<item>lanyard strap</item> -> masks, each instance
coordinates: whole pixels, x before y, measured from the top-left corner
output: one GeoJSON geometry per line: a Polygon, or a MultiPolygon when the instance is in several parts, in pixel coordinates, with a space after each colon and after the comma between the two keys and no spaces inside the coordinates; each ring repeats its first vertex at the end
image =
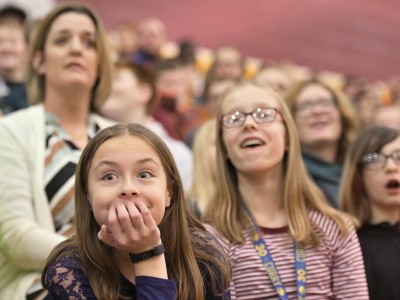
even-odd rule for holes
{"type": "MultiPolygon", "coordinates": [[[[245,211],[253,227],[253,233],[251,236],[254,247],[261,260],[266,271],[278,295],[281,300],[289,300],[287,293],[276,266],[265,242],[260,233],[259,227],[255,222],[248,210],[245,207],[245,211]]],[[[294,249],[296,278],[297,288],[297,293],[298,299],[305,300],[306,284],[306,257],[305,253],[304,246],[295,242],[294,243],[294,249]]]]}

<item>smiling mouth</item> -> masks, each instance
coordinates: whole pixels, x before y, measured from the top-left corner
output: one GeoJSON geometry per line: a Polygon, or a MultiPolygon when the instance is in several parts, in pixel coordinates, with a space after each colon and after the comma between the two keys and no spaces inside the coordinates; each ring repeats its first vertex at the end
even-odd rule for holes
{"type": "Polygon", "coordinates": [[[68,64],[67,67],[68,68],[77,69],[81,69],[82,71],[83,67],[83,66],[79,64],[75,63],[70,63],[72,64],[68,64]]]}
{"type": "Polygon", "coordinates": [[[318,128],[327,126],[329,124],[326,122],[316,122],[310,125],[312,126],[310,127],[314,128],[318,128]]]}
{"type": "Polygon", "coordinates": [[[258,139],[254,138],[255,139],[248,139],[242,142],[240,146],[242,148],[253,148],[264,145],[264,142],[258,139]]]}

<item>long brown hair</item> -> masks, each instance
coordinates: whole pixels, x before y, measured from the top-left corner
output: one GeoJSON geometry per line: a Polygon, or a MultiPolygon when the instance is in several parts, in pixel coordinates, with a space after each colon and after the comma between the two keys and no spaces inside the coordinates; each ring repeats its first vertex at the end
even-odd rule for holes
{"type": "Polygon", "coordinates": [[[360,162],[363,156],[370,153],[378,152],[387,144],[400,137],[400,131],[395,129],[377,126],[369,128],[360,133],[351,145],[346,156],[344,166],[340,189],[340,208],[344,211],[354,216],[358,221],[360,226],[369,220],[371,216],[371,207],[366,192],[362,176],[363,168],[360,162]]]}
{"type": "MultiPolygon", "coordinates": [[[[52,25],[57,18],[65,13],[74,12],[88,16],[93,22],[96,29],[96,41],[98,57],[98,75],[97,80],[92,90],[91,111],[98,112],[103,103],[110,93],[112,80],[112,66],[110,58],[109,47],[105,30],[101,20],[93,9],[89,5],[74,3],[67,3],[56,6],[39,24],[30,48],[29,61],[32,62],[37,52],[44,53],[46,41],[52,25]]],[[[36,104],[44,101],[45,93],[45,84],[46,80],[44,75],[39,75],[36,71],[32,63],[28,67],[27,78],[28,92],[30,104],[36,104]]]]}
{"type": "Polygon", "coordinates": [[[222,293],[228,286],[230,275],[230,270],[228,260],[223,251],[199,222],[192,215],[187,209],[184,194],[180,177],[172,155],[163,141],[155,134],[139,124],[119,124],[105,129],[98,133],[88,144],[84,150],[77,168],[75,186],[75,208],[76,234],[72,237],[55,248],[47,261],[45,270],[42,276],[42,282],[45,286],[45,274],[48,267],[67,255],[77,251],[82,262],[83,270],[97,298],[102,299],[120,299],[120,273],[111,259],[112,248],[101,242],[97,237],[100,227],[96,221],[87,197],[88,187],[88,174],[93,157],[100,146],[106,141],[116,137],[127,135],[139,137],[149,144],[158,154],[162,163],[167,179],[167,184],[171,197],[171,205],[166,208],[165,214],[159,226],[162,240],[166,250],[165,255],[169,277],[177,282],[178,290],[178,299],[204,299],[204,284],[198,263],[209,275],[210,282],[214,293],[222,293]]]}
{"type": "MultiPolygon", "coordinates": [[[[298,242],[318,245],[319,241],[308,217],[307,208],[312,208],[333,219],[340,227],[342,233],[346,235],[348,231],[342,213],[330,207],[319,188],[312,181],[308,175],[301,157],[301,151],[299,139],[294,121],[288,108],[281,97],[271,89],[252,83],[243,81],[227,92],[222,102],[227,101],[231,95],[248,86],[252,86],[263,90],[277,101],[285,126],[288,149],[284,155],[282,167],[284,176],[282,190],[284,208],[291,236],[298,242]]],[[[226,146],[223,141],[223,132],[219,121],[217,132],[217,190],[215,198],[209,204],[204,220],[212,224],[224,237],[233,242],[244,243],[243,230],[248,229],[250,225],[242,206],[242,202],[238,188],[238,182],[235,168],[227,157],[226,146]]],[[[220,104],[220,117],[222,112],[220,104]]]]}

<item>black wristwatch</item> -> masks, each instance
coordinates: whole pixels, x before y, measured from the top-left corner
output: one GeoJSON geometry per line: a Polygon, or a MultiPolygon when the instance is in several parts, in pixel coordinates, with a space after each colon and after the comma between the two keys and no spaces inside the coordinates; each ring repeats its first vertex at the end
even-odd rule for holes
{"type": "Polygon", "coordinates": [[[129,253],[130,259],[132,263],[137,263],[150,258],[156,256],[160,255],[165,252],[165,248],[164,248],[163,244],[161,244],[157,246],[150,250],[136,254],[132,253],[129,253]]]}

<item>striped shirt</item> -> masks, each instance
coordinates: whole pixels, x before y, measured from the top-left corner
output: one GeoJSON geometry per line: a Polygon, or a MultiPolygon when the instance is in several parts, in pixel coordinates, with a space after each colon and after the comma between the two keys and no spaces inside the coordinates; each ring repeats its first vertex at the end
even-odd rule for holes
{"type": "MultiPolygon", "coordinates": [[[[333,220],[312,209],[309,213],[309,217],[321,242],[320,248],[306,247],[306,295],[305,299],[313,299],[317,300],[328,299],[369,299],[363,261],[359,243],[355,230],[352,228],[348,237],[342,237],[339,227],[333,220]]],[[[232,299],[279,299],[262,263],[254,248],[249,232],[244,231],[245,244],[241,245],[235,244],[220,236],[215,229],[207,225],[207,229],[216,235],[230,257],[233,275],[230,288],[232,299]]],[[[260,228],[262,236],[268,247],[286,289],[289,299],[297,299],[297,290],[295,272],[294,244],[287,227],[275,229],[260,228]]]]}
{"type": "MultiPolygon", "coordinates": [[[[71,233],[71,228],[74,211],[74,190],[75,172],[82,150],[73,144],[69,136],[59,124],[57,116],[50,113],[46,112],[45,119],[46,117],[46,142],[45,146],[46,148],[44,162],[45,160],[45,191],[50,204],[56,230],[59,234],[68,235],[71,233]]],[[[97,133],[99,127],[89,115],[88,119],[87,134],[90,139],[97,133]]]]}

